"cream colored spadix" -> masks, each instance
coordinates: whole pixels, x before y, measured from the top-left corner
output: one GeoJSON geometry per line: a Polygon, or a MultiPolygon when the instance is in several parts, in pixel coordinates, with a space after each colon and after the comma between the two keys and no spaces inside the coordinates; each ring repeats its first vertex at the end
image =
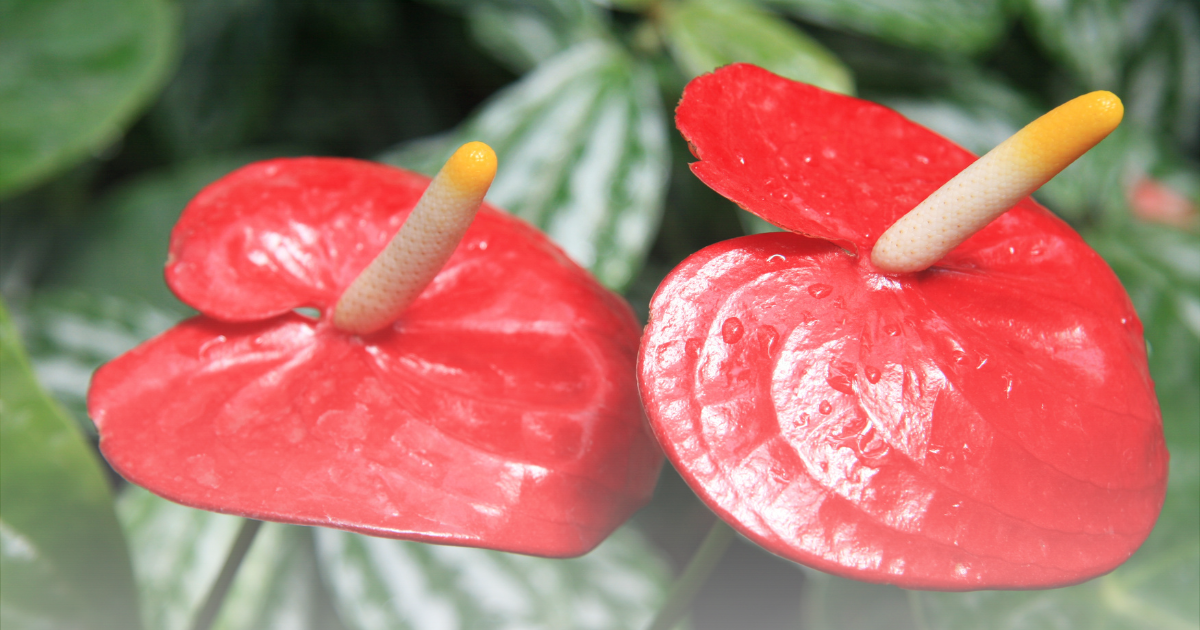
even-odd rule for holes
{"type": "Polygon", "coordinates": [[[434,278],[451,256],[474,218],[496,173],[497,159],[493,150],[482,142],[471,142],[460,147],[437,174],[393,239],[341,296],[334,310],[333,323],[337,329],[356,334],[366,334],[380,330],[391,324],[434,278]]]}
{"type": "Polygon", "coordinates": [[[1109,134],[1121,121],[1123,114],[1122,102],[1110,92],[1098,91],[1075,98],[1035,120],[966,168],[892,225],[878,240],[872,251],[871,262],[884,272],[917,272],[932,266],[955,247],[1037,189],[1109,134]]]}

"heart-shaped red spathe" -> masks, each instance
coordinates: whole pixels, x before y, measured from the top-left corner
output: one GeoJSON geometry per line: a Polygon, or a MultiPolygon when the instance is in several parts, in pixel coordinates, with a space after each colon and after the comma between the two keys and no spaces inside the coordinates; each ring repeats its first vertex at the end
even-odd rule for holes
{"type": "Polygon", "coordinates": [[[430,182],[427,177],[355,160],[307,158],[256,163],[215,182],[188,205],[174,231],[166,275],[177,296],[203,313],[102,367],[94,377],[88,401],[107,460],[128,480],[189,506],[267,520],[333,527],[377,535],[558,557],[578,555],[591,549],[649,499],[662,457],[644,423],[634,379],[639,328],[628,306],[570,260],[538,230],[485,204],[444,269],[391,328],[362,338],[333,328],[330,313],[340,294],[384,247],[430,182]],[[318,320],[291,311],[301,305],[320,309],[318,320]]]}
{"type": "Polygon", "coordinates": [[[718,243],[690,257],[668,276],[653,299],[638,365],[642,398],[653,427],[669,458],[701,498],[745,535],[777,554],[844,577],[928,589],[1033,588],[1071,584],[1107,572],[1128,558],[1152,529],[1165,493],[1167,462],[1158,407],[1147,369],[1141,325],[1116,277],[1074,231],[1028,198],[923,273],[880,275],[869,262],[870,246],[889,225],[974,159],[968,152],[882,107],[792,82],[751,66],[733,65],[691,82],[677,112],[677,124],[701,161],[692,166],[699,178],[743,207],[796,233],[764,234],[718,243]]]}

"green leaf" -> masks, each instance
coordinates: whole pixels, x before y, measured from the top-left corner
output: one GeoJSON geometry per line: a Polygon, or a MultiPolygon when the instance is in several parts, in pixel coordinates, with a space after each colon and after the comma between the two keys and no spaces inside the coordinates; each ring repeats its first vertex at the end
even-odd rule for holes
{"type": "Polygon", "coordinates": [[[150,119],[159,135],[176,156],[189,156],[230,149],[246,141],[270,119],[287,46],[287,28],[293,3],[264,0],[189,0],[182,3],[183,49],[177,72],[163,90],[159,101],[150,112],[150,119]]]}
{"type": "Polygon", "coordinates": [[[133,303],[116,298],[73,291],[44,291],[36,294],[14,314],[27,341],[27,350],[36,376],[49,393],[72,414],[79,425],[94,436],[95,430],[87,416],[86,397],[92,373],[100,366],[149,338],[164,331],[177,321],[177,316],[140,303],[133,303]]]}
{"type": "Polygon", "coordinates": [[[580,42],[603,36],[609,31],[607,21],[596,5],[586,0],[535,0],[531,2],[493,0],[470,4],[466,15],[471,34],[477,43],[512,70],[523,73],[580,42]]]}
{"type": "Polygon", "coordinates": [[[1121,279],[1142,320],[1147,341],[1150,369],[1164,417],[1164,428],[1170,449],[1200,450],[1200,236],[1161,226],[1132,222],[1119,228],[1087,235],[1087,240],[1105,259],[1121,279]]]}
{"type": "Polygon", "coordinates": [[[690,0],[682,3],[664,6],[662,20],[664,36],[674,57],[685,72],[694,77],[731,63],[740,62],[752,63],[785,77],[842,93],[853,93],[853,80],[848,69],[830,52],[790,23],[746,4],[708,0],[690,0]]]}
{"type": "Polygon", "coordinates": [[[935,96],[918,97],[910,96],[886,98],[881,101],[910,119],[935,131],[978,155],[982,155],[1043,113],[1031,99],[1001,80],[983,75],[972,68],[964,66],[944,68],[944,86],[935,96]]]}
{"type": "Polygon", "coordinates": [[[784,231],[783,229],[773,225],[754,214],[739,208],[737,216],[745,234],[749,235],[784,231]]]}
{"type": "Polygon", "coordinates": [[[142,618],[147,628],[153,630],[182,630],[188,628],[195,613],[202,603],[218,573],[237,534],[240,518],[185,507],[169,502],[135,486],[129,486],[118,500],[118,513],[131,547],[134,567],[142,598],[142,618]]]}
{"type": "Polygon", "coordinates": [[[665,597],[668,575],[654,553],[635,532],[623,528],[590,553],[577,559],[555,560],[478,549],[432,545],[368,537],[332,530],[316,530],[321,571],[330,587],[347,626],[353,630],[401,630],[434,628],[489,629],[610,629],[643,627],[665,597]]]}
{"type": "Polygon", "coordinates": [[[163,276],[171,230],[185,206],[203,187],[243,165],[267,155],[245,154],[187,163],[143,176],[117,189],[99,202],[97,210],[79,227],[64,237],[57,260],[47,273],[46,284],[71,288],[98,295],[114,296],[135,303],[146,303],[168,314],[183,315],[192,312],[169,291],[163,276]]]}
{"type": "Polygon", "coordinates": [[[1134,11],[1142,10],[1126,0],[1025,0],[1020,4],[1038,42],[1055,58],[1069,68],[1087,89],[1116,89],[1119,84],[1123,65],[1136,25],[1142,21],[1135,18],[1134,11]]]}
{"type": "Polygon", "coordinates": [[[177,16],[172,6],[164,0],[8,0],[0,5],[0,126],[0,195],[7,195],[32,186],[114,141],[163,85],[175,57],[177,16]]]}
{"type": "Polygon", "coordinates": [[[262,527],[233,584],[213,630],[325,630],[343,627],[319,575],[311,528],[266,523],[262,527]]]}
{"type": "MultiPolygon", "coordinates": [[[[1187,192],[1200,188],[1200,178],[1193,168],[1173,158],[1170,148],[1137,125],[1128,122],[1119,126],[1111,135],[1064,170],[1034,194],[1036,198],[1076,226],[1103,225],[1124,226],[1131,215],[1129,190],[1141,176],[1152,176],[1187,192]]],[[[882,102],[914,121],[940,133],[980,156],[1046,111],[1028,97],[1003,81],[984,76],[969,68],[961,67],[949,70],[947,87],[932,97],[885,98],[882,102]]]]}
{"type": "Polygon", "coordinates": [[[1036,39],[1048,53],[1067,68],[1083,90],[1109,89],[1125,100],[1127,124],[1133,124],[1194,149],[1200,140],[1200,71],[1200,13],[1195,4],[1180,1],[1146,2],[1127,0],[1022,0],[1021,5],[1036,39]]]}
{"type": "MultiPolygon", "coordinates": [[[[236,538],[243,519],[185,507],[156,496],[140,488],[130,486],[118,501],[119,514],[132,547],[135,570],[142,595],[142,614],[146,627],[155,630],[189,630],[197,611],[204,602],[236,538]]],[[[307,528],[270,523],[262,525],[226,597],[214,628],[220,630],[316,629],[330,626],[330,611],[317,573],[311,533],[307,528]]]]}
{"type": "Polygon", "coordinates": [[[1128,120],[1173,140],[1181,146],[1196,150],[1200,142],[1200,85],[1200,6],[1183,2],[1160,3],[1157,18],[1139,37],[1127,71],[1121,96],[1124,101],[1128,120]]]}
{"type": "Polygon", "coordinates": [[[70,630],[113,630],[138,628],[137,603],[126,545],[114,513],[111,495],[100,466],[75,428],[39,387],[31,372],[5,308],[0,303],[0,581],[0,624],[7,630],[41,629],[70,630]]]}
{"type": "Polygon", "coordinates": [[[457,147],[473,139],[489,143],[498,153],[499,170],[487,200],[538,226],[608,287],[622,289],[638,272],[661,218],[669,165],[666,124],[652,71],[611,43],[593,40],[575,46],[543,64],[519,82],[500,92],[453,132],[401,147],[381,157],[386,162],[432,175],[457,147]]]}
{"type": "Polygon", "coordinates": [[[763,0],[770,4],[804,19],[873,36],[890,42],[928,50],[967,53],[979,52],[990,48],[1004,32],[1007,21],[1002,0],[763,0]]]}
{"type": "Polygon", "coordinates": [[[1104,140],[1045,185],[1034,197],[1077,226],[1088,224],[1113,227],[1128,224],[1131,214],[1128,191],[1140,177],[1169,167],[1168,148],[1134,125],[1121,125],[1104,140]]]}
{"type": "Polygon", "coordinates": [[[802,600],[802,616],[805,630],[883,629],[894,630],[918,630],[910,611],[909,592],[894,586],[868,583],[841,578],[802,566],[806,580],[806,588],[802,600]]]}

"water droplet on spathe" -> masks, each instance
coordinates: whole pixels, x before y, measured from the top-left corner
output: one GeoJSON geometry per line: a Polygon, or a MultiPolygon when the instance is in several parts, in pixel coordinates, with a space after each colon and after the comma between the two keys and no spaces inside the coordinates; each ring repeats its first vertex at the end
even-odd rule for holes
{"type": "Polygon", "coordinates": [[[809,286],[807,290],[814,298],[821,299],[831,294],[833,289],[830,285],[817,283],[809,286]]]}
{"type": "Polygon", "coordinates": [[[732,317],[725,320],[722,326],[721,333],[723,340],[727,343],[732,344],[737,342],[743,337],[744,331],[744,327],[740,319],[736,317],[732,317]]]}
{"type": "Polygon", "coordinates": [[[827,384],[832,388],[840,392],[848,394],[853,394],[853,387],[852,382],[848,376],[844,374],[835,374],[826,379],[827,384]]]}
{"type": "Polygon", "coordinates": [[[881,375],[880,370],[872,366],[868,366],[865,370],[867,379],[871,384],[875,384],[879,382],[881,375]]]}
{"type": "Polygon", "coordinates": [[[825,414],[830,414],[832,411],[832,406],[830,402],[826,400],[822,400],[819,406],[820,413],[825,414]]]}

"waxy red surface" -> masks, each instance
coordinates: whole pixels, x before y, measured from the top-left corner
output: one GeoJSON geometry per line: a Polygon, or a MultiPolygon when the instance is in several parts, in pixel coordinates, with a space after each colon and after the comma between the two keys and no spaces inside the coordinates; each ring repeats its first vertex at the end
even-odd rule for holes
{"type": "Polygon", "coordinates": [[[176,295],[201,313],[98,370],[88,400],[106,458],[126,478],[172,500],[195,507],[274,521],[333,527],[377,535],[560,557],[583,554],[601,541],[650,497],[662,457],[646,428],[634,380],[639,328],[627,304],[601,286],[534,228],[485,204],[446,267],[391,328],[362,338],[332,328],[331,311],[341,293],[388,242],[428,184],[427,177],[355,160],[306,158],[255,163],[216,182],[190,202],[173,233],[166,276],[176,295]],[[317,319],[292,312],[297,306],[320,309],[317,319]]]}
{"type": "Polygon", "coordinates": [[[639,359],[640,387],[651,425],[670,459],[700,497],[740,532],[777,554],[844,577],[928,589],[1036,588],[1071,584],[1107,572],[1129,557],[1153,528],[1166,488],[1167,457],[1140,324],[1123,289],[1105,263],[1068,226],[1028,198],[923,273],[895,275],[876,273],[869,261],[870,246],[889,225],[975,158],[964,149],[880,106],[789,81],[752,66],[734,64],[691,82],[677,111],[677,124],[700,160],[691,167],[702,180],[743,207],[791,232],[744,237],[712,245],[689,258],[670,274],[655,295],[639,359]]]}

